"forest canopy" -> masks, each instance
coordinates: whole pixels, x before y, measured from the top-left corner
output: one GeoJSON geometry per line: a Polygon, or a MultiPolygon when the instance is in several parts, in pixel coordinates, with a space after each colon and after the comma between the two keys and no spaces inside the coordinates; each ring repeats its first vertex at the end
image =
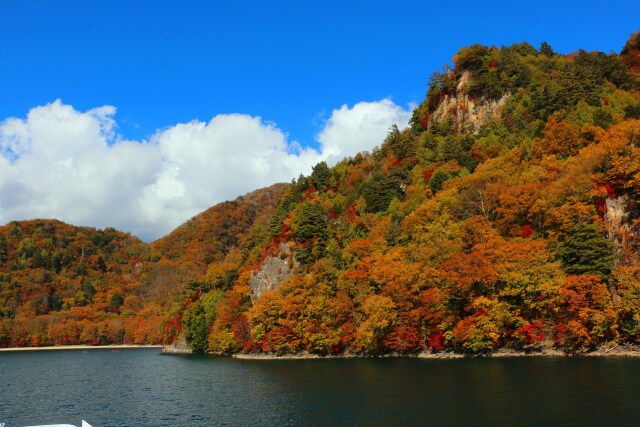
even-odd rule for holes
{"type": "Polygon", "coordinates": [[[113,229],[97,230],[42,220],[9,223],[0,229],[0,347],[87,343],[173,343],[183,340],[196,352],[243,352],[339,354],[375,354],[450,351],[477,355],[503,348],[526,352],[554,348],[569,352],[592,350],[603,345],[640,344],[640,34],[633,34],[619,54],[580,51],[567,55],[557,54],[547,42],[536,48],[526,42],[502,47],[474,45],[459,49],[451,65],[431,75],[425,97],[405,130],[393,126],[380,146],[329,166],[322,161],[309,175],[215,206],[151,245],[113,229]]]}

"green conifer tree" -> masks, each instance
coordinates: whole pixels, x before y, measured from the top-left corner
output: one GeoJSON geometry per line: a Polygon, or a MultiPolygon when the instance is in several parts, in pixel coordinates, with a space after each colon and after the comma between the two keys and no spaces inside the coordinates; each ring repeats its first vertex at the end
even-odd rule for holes
{"type": "Polygon", "coordinates": [[[571,274],[596,274],[602,276],[604,280],[607,280],[614,266],[615,259],[612,243],[603,235],[595,224],[589,224],[580,222],[575,225],[562,236],[557,244],[556,251],[557,258],[561,261],[566,271],[571,274]]]}

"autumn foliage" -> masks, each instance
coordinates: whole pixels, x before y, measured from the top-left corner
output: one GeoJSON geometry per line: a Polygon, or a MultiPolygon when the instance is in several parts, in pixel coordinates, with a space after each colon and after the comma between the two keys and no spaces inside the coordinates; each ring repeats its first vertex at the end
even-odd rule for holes
{"type": "Polygon", "coordinates": [[[479,355],[503,348],[533,352],[552,347],[569,352],[589,350],[608,343],[640,343],[640,84],[635,74],[638,36],[634,36],[621,55],[580,51],[570,57],[557,54],[545,43],[540,51],[525,43],[500,48],[475,45],[461,50],[455,58],[455,66],[433,76],[424,102],[417,109],[408,129],[393,128],[379,147],[328,166],[325,162],[315,166],[310,175],[213,207],[150,246],[114,230],[88,230],[48,221],[12,223],[0,228],[0,346],[122,342],[172,342],[185,338],[195,351],[223,353],[243,352],[339,354],[376,354],[451,351],[479,355]],[[500,112],[473,132],[450,116],[436,120],[432,114],[445,98],[454,96],[464,75],[467,93],[478,105],[504,99],[500,112]],[[276,258],[288,273],[262,294],[255,293],[255,276],[276,258]]]}

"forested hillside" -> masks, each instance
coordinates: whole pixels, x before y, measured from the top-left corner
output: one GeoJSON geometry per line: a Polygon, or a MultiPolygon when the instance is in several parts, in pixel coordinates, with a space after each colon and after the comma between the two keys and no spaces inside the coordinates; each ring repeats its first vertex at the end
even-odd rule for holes
{"type": "Polygon", "coordinates": [[[378,149],[345,159],[333,167],[320,162],[308,177],[300,177],[285,191],[268,228],[268,242],[262,244],[261,257],[252,253],[243,263],[236,256],[208,267],[221,277],[236,277],[230,289],[225,281],[202,283],[201,292],[185,299],[173,323],[184,327],[183,332],[195,351],[285,353],[306,351],[318,354],[412,352],[423,350],[481,353],[500,348],[531,351],[554,347],[568,351],[587,350],[605,344],[636,343],[640,337],[640,284],[638,248],[640,241],[640,83],[637,78],[640,38],[635,34],[619,54],[581,51],[560,56],[545,42],[538,50],[526,43],[499,48],[476,45],[461,49],[454,57],[454,65],[432,75],[426,98],[415,111],[409,129],[392,129],[378,149]]]}
{"type": "Polygon", "coordinates": [[[110,228],[103,230],[71,226],[55,220],[34,220],[11,223],[0,228],[0,346],[32,346],[58,344],[93,344],[122,343],[126,335],[131,343],[160,342],[158,331],[165,317],[158,297],[151,288],[144,286],[145,265],[156,261],[149,247],[138,239],[110,228]]]}
{"type": "Polygon", "coordinates": [[[183,224],[168,235],[152,243],[153,249],[164,258],[200,273],[205,273],[209,265],[218,263],[223,260],[231,248],[236,248],[245,240],[253,225],[257,224],[263,228],[268,222],[273,209],[278,202],[286,184],[276,184],[271,187],[255,191],[233,201],[228,201],[214,206],[183,224]]]}
{"type": "Polygon", "coordinates": [[[619,54],[581,51],[561,56],[545,43],[537,49],[526,43],[497,48],[477,45],[461,48],[448,66],[431,76],[424,101],[415,110],[408,129],[392,128],[378,147],[332,166],[319,162],[309,175],[213,207],[151,245],[111,229],[100,231],[69,226],[55,221],[16,222],[0,228],[0,346],[92,342],[174,342],[184,338],[195,352],[244,352],[342,354],[379,354],[445,350],[478,355],[502,348],[531,352],[551,348],[572,352],[621,343],[640,344],[640,38],[634,34],[619,54]],[[55,332],[64,325],[73,325],[73,335],[55,332]]]}
{"type": "Polygon", "coordinates": [[[192,290],[192,284],[204,279],[208,264],[217,265],[254,227],[263,228],[285,185],[276,185],[269,188],[255,191],[234,201],[220,204],[193,218],[166,237],[149,245],[130,235],[109,228],[102,230],[73,226],[54,220],[16,221],[0,228],[0,347],[81,344],[158,344],[162,342],[168,315],[176,303],[192,290]]]}

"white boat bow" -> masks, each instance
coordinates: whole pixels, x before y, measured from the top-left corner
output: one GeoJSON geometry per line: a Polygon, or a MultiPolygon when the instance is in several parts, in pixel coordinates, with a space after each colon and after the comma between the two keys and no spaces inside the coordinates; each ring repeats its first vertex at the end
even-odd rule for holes
{"type": "MultiPolygon", "coordinates": [[[[50,425],[46,425],[28,426],[24,426],[27,427],[78,427],[70,424],[51,424],[50,425]]],[[[86,422],[87,421],[82,420],[82,422],[81,427],[92,427],[91,425],[86,422]]],[[[4,427],[1,423],[0,427],[4,427]]]]}

